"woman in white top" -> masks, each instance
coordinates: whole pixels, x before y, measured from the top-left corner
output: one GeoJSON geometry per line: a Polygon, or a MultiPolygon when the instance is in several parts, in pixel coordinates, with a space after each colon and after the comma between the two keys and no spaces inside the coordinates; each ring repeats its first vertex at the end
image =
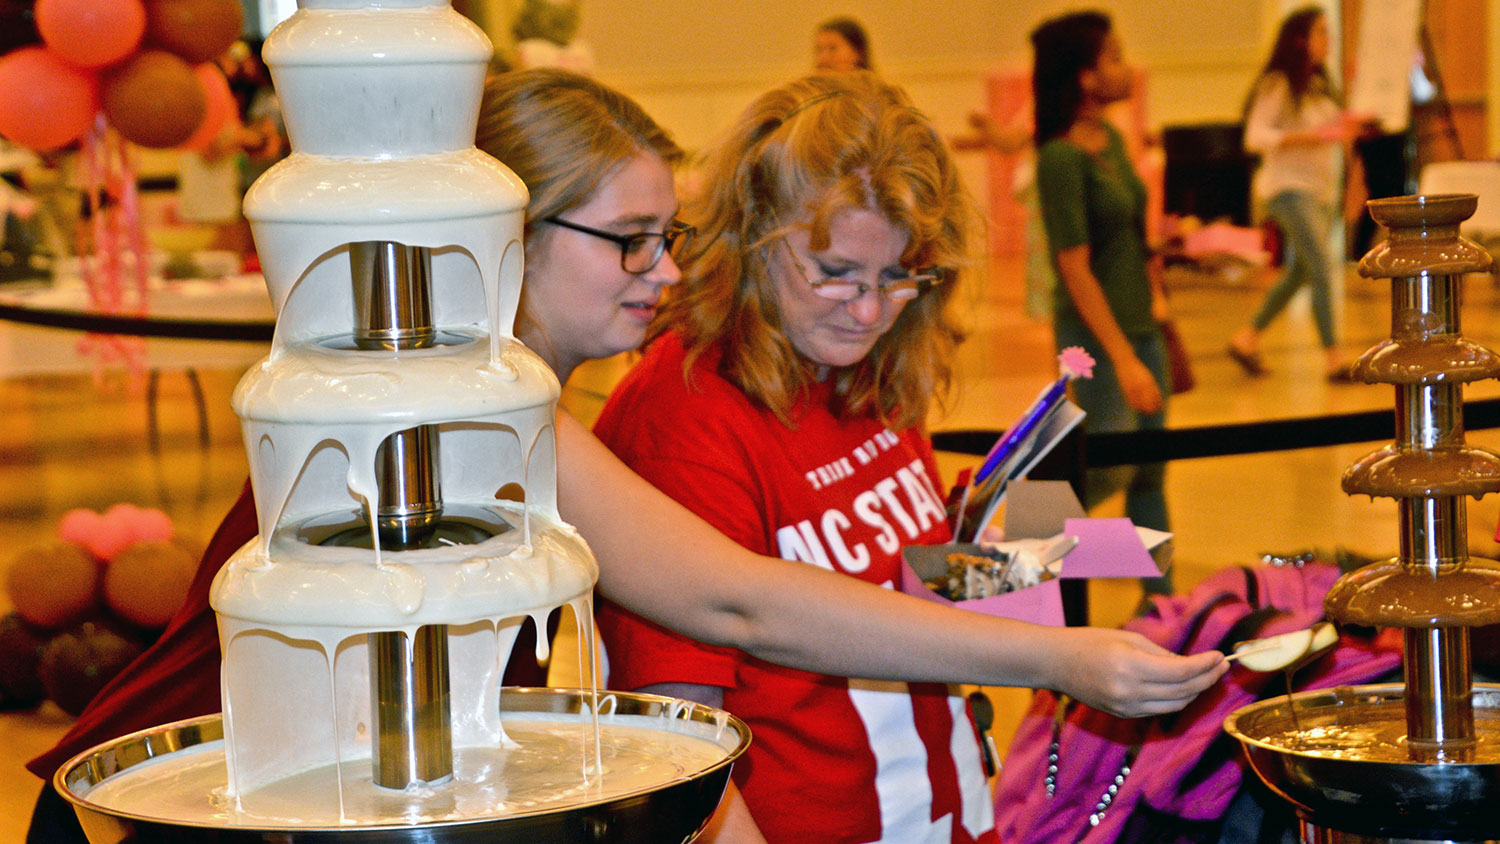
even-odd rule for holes
{"type": "Polygon", "coordinates": [[[1266,372],[1260,353],[1261,334],[1302,286],[1311,288],[1314,318],[1325,355],[1325,372],[1330,381],[1349,381],[1348,368],[1336,338],[1330,284],[1327,242],[1339,196],[1345,149],[1360,125],[1344,111],[1332,89],[1325,66],[1330,44],[1326,16],[1322,9],[1313,5],[1292,13],[1283,22],[1270,57],[1252,89],[1245,111],[1244,146],[1262,158],[1252,191],[1264,217],[1275,222],[1284,236],[1284,272],[1255,315],[1231,340],[1228,354],[1253,376],[1266,372]]]}

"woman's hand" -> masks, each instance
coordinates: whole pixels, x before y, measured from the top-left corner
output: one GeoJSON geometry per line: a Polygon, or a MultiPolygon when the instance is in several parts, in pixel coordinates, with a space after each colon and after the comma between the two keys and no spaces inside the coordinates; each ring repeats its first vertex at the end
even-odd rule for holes
{"type": "Polygon", "coordinates": [[[975,111],[969,114],[968,121],[971,131],[967,134],[954,136],[951,141],[956,150],[972,150],[990,148],[1001,154],[1013,154],[1026,148],[1032,143],[1032,131],[1027,123],[1015,120],[1008,124],[1002,125],[983,112],[975,111]]]}
{"type": "Polygon", "coordinates": [[[1161,388],[1154,375],[1136,356],[1132,355],[1124,360],[1115,362],[1116,373],[1123,393],[1130,407],[1140,414],[1152,414],[1162,410],[1164,400],[1161,388]]]}
{"type": "Polygon", "coordinates": [[[1162,324],[1172,321],[1173,314],[1169,299],[1165,296],[1153,291],[1151,309],[1151,313],[1155,323],[1162,324]]]}
{"type": "Polygon", "coordinates": [[[1063,629],[1057,641],[1055,689],[1073,697],[1096,709],[1127,718],[1162,714],[1179,710],[1216,682],[1229,667],[1222,654],[1214,650],[1185,657],[1174,654],[1136,633],[1109,629],[1084,627],[1063,629]]]}

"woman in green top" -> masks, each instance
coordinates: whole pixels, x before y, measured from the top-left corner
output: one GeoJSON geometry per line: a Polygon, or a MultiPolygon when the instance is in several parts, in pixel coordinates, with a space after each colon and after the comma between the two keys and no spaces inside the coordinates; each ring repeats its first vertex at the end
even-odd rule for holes
{"type": "MultiPolygon", "coordinates": [[[[1099,361],[1092,380],[1075,382],[1075,399],[1087,415],[1083,425],[1088,433],[1131,431],[1165,426],[1167,366],[1158,316],[1164,316],[1164,301],[1158,294],[1144,233],[1146,191],[1127,154],[1120,133],[1104,119],[1105,107],[1130,96],[1133,70],[1123,61],[1121,46],[1106,15],[1086,11],[1050,20],[1032,32],[1036,144],[1038,148],[1037,182],[1048,244],[1059,279],[1054,312],[1055,342],[1059,348],[1081,345],[1099,361]]],[[[1126,489],[1126,514],[1139,526],[1168,530],[1163,463],[1089,471],[1086,496],[1091,504],[1126,489]]],[[[1171,591],[1167,577],[1145,582],[1148,591],[1171,591]]]]}

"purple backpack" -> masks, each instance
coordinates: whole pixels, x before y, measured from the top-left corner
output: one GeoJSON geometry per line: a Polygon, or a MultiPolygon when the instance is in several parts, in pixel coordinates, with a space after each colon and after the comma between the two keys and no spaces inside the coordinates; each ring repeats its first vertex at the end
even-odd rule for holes
{"type": "MultiPolygon", "coordinates": [[[[1224,718],[1240,706],[1285,692],[1283,674],[1255,673],[1236,665],[1223,679],[1178,714],[1124,720],[1075,703],[1058,712],[1058,695],[1040,690],[1011,742],[996,792],[997,828],[1006,844],[1091,844],[1217,841],[1221,821],[1240,788],[1245,769],[1238,744],[1221,729],[1224,718]]],[[[1308,627],[1323,617],[1322,599],[1340,573],[1334,564],[1310,563],[1303,565],[1236,567],[1218,572],[1185,595],[1154,597],[1152,610],[1124,625],[1165,647],[1184,654],[1231,647],[1234,642],[1308,627]]],[[[1400,645],[1341,629],[1339,646],[1293,676],[1297,690],[1370,682],[1400,666],[1400,645]]]]}

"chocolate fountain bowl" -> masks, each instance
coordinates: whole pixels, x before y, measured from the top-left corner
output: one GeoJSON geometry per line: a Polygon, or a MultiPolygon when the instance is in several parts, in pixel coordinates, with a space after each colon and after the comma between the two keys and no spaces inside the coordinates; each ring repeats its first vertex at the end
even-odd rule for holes
{"type": "MultiPolygon", "coordinates": [[[[1374,754],[1354,741],[1340,751],[1341,757],[1293,749],[1267,741],[1267,737],[1294,732],[1310,735],[1313,742],[1323,726],[1359,728],[1379,721],[1391,726],[1396,737],[1405,732],[1404,684],[1341,687],[1301,692],[1291,697],[1301,729],[1294,728],[1287,695],[1258,702],[1235,711],[1225,721],[1225,730],[1239,741],[1255,774],[1274,791],[1294,805],[1300,818],[1317,827],[1385,840],[1473,842],[1495,840],[1500,834],[1500,761],[1424,763],[1370,758],[1374,754]]],[[[1481,738],[1476,757],[1482,760],[1500,760],[1500,748],[1484,743],[1497,741],[1495,728],[1500,726],[1500,685],[1476,684],[1472,696],[1476,731],[1481,738]]]]}
{"type": "MultiPolygon", "coordinates": [[[[237,844],[301,844],[306,841],[345,844],[506,844],[580,844],[594,842],[657,844],[689,841],[698,833],[721,801],[733,762],[749,747],[750,731],[742,721],[720,710],[656,695],[600,691],[601,725],[618,716],[640,716],[665,722],[688,722],[683,731],[718,743],[725,753],[724,759],[681,778],[614,797],[555,810],[432,823],[346,826],[245,826],[174,820],[106,809],[90,802],[89,789],[122,772],[173,753],[207,750],[223,741],[222,721],[218,714],[155,727],[102,744],[71,759],[54,775],[53,786],[73,805],[90,844],[217,842],[237,844]]],[[[500,698],[502,715],[589,721],[589,690],[507,687],[500,698]]],[[[576,771],[559,772],[560,776],[577,775],[576,771]]]]}

